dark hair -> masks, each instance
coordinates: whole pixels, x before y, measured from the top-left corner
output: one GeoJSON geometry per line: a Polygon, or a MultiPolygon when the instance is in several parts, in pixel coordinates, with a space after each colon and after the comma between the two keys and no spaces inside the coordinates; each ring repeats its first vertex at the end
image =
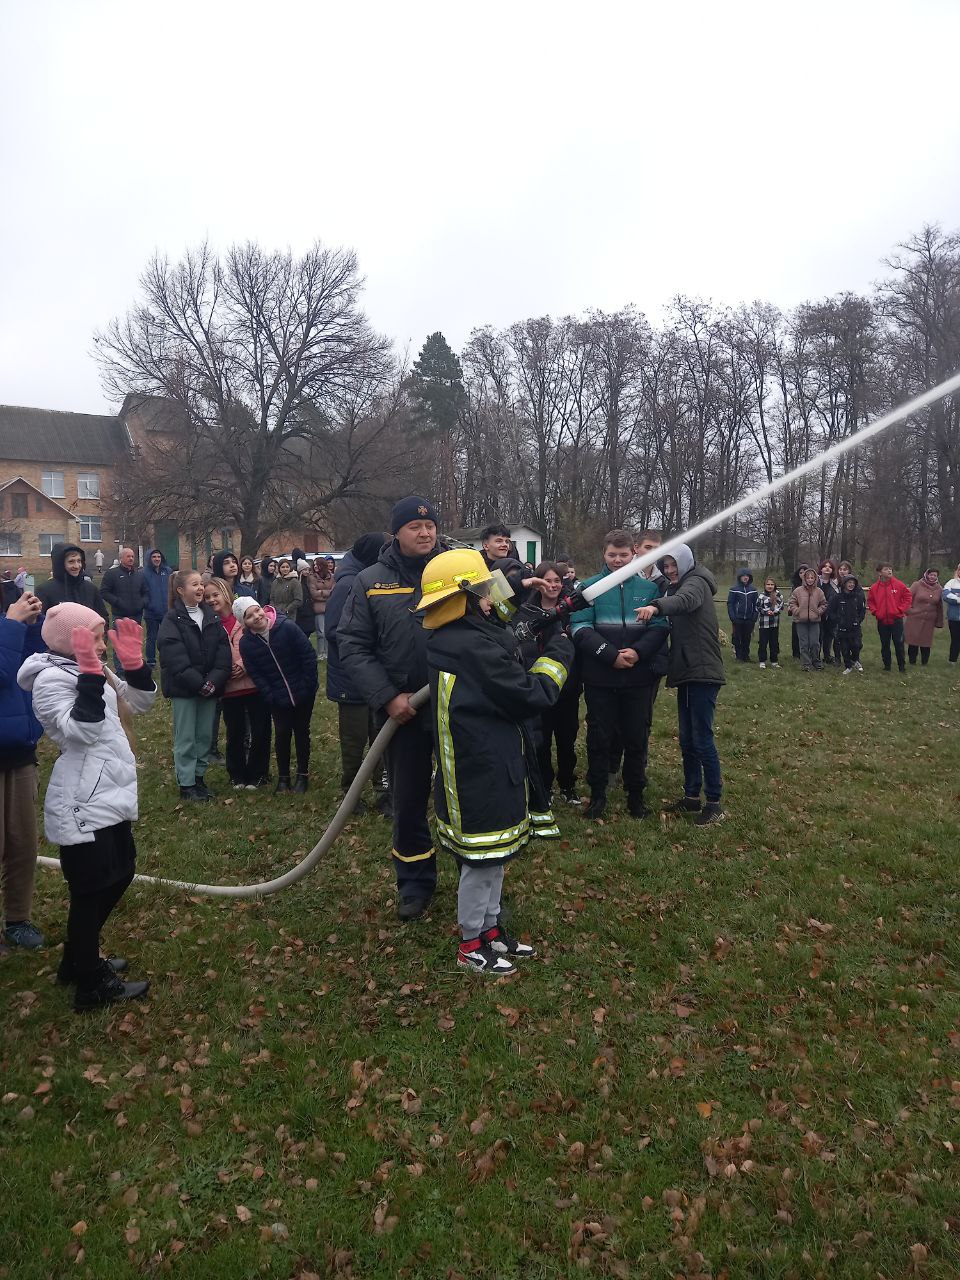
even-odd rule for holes
{"type": "Polygon", "coordinates": [[[563,578],[563,574],[560,568],[560,563],[555,561],[545,560],[537,564],[534,570],[534,576],[538,578],[543,578],[546,573],[551,571],[555,573],[558,577],[563,578]]]}
{"type": "Polygon", "coordinates": [[[259,577],[259,571],[253,557],[249,555],[242,555],[238,562],[240,575],[243,573],[243,565],[244,561],[249,561],[254,578],[259,577]]]}
{"type": "Polygon", "coordinates": [[[169,580],[168,595],[168,603],[170,608],[174,608],[179,600],[178,589],[182,589],[189,578],[195,575],[202,578],[201,570],[197,569],[190,569],[186,570],[178,570],[172,573],[169,580]]]}
{"type": "Polygon", "coordinates": [[[482,529],[480,535],[482,543],[494,536],[504,537],[510,539],[510,531],[505,525],[497,523],[489,525],[482,529]]]}
{"type": "Polygon", "coordinates": [[[614,529],[607,532],[603,541],[603,550],[610,546],[619,547],[627,547],[632,548],[633,541],[630,535],[624,529],[614,529]]]}
{"type": "Polygon", "coordinates": [[[876,572],[879,573],[886,567],[893,569],[893,564],[889,561],[882,561],[877,564],[876,568],[876,572]]]}

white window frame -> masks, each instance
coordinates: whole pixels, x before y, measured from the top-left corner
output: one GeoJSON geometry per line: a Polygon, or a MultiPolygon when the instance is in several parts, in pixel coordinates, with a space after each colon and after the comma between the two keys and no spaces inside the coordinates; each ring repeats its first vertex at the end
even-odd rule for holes
{"type": "Polygon", "coordinates": [[[22,557],[22,535],[17,533],[9,533],[0,534],[0,556],[22,557]],[[10,547],[15,543],[15,549],[11,550],[10,547]]]}
{"type": "Polygon", "coordinates": [[[77,473],[77,497],[82,500],[86,499],[99,500],[101,495],[100,486],[100,477],[98,473],[77,473]],[[92,489],[96,491],[83,491],[92,489]]]}
{"type": "Polygon", "coordinates": [[[41,490],[46,497],[53,499],[65,499],[65,473],[61,471],[43,471],[41,475],[41,490]]]}
{"type": "Polygon", "coordinates": [[[61,533],[42,533],[38,535],[38,551],[40,555],[47,556],[51,554],[53,547],[59,543],[64,543],[66,540],[65,534],[61,533]],[[45,548],[43,544],[43,539],[50,539],[50,545],[45,548]]]}
{"type": "Polygon", "coordinates": [[[93,516],[87,517],[83,516],[78,518],[79,531],[79,541],[82,543],[96,543],[98,544],[102,542],[102,518],[93,516]],[[89,527],[95,525],[97,529],[96,536],[84,536],[84,527],[87,526],[89,533],[89,527]]]}

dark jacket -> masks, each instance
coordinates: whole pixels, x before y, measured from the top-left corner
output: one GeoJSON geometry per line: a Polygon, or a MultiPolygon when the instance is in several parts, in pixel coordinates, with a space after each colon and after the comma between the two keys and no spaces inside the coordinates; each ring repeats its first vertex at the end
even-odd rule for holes
{"type": "Polygon", "coordinates": [[[29,625],[5,617],[0,620],[0,772],[25,766],[35,761],[35,747],[43,732],[41,724],[33,713],[31,693],[20,688],[17,682],[18,671],[27,658],[46,649],[41,637],[42,618],[29,625]]]}
{"type": "Polygon", "coordinates": [[[161,621],[169,609],[169,580],[173,572],[159,548],[149,550],[143,572],[148,594],[146,609],[146,617],[152,621],[161,621]],[[155,569],[151,562],[151,557],[156,551],[161,555],[161,565],[155,569]]]}
{"type": "Polygon", "coordinates": [[[843,590],[830,596],[828,606],[828,616],[838,632],[859,632],[866,615],[866,602],[858,580],[852,576],[852,581],[856,584],[855,589],[849,593],[843,590]]]}
{"type": "MultiPolygon", "coordinates": [[[[654,602],[659,596],[659,585],[639,573],[595,599],[593,603],[572,615],[570,622],[571,635],[582,664],[584,685],[610,688],[633,687],[655,683],[667,672],[668,626],[659,618],[646,626],[637,621],[635,610],[654,602]],[[621,648],[634,648],[640,660],[632,667],[619,669],[614,666],[621,648]]],[[[612,571],[606,566],[602,572],[585,580],[582,586],[587,587],[609,575],[612,571]]]]}
{"type": "Polygon", "coordinates": [[[114,620],[120,617],[132,618],[139,622],[149,603],[149,594],[145,575],[142,569],[135,567],[127,570],[122,564],[111,568],[104,574],[101,585],[101,592],[103,599],[110,607],[114,620]]]}
{"type": "Polygon", "coordinates": [[[249,582],[245,581],[238,575],[234,582],[233,588],[235,597],[246,596],[254,599],[263,606],[270,603],[270,582],[259,575],[249,582]]]}
{"type": "Polygon", "coordinates": [[[11,579],[0,580],[0,606],[5,614],[7,609],[20,598],[23,593],[20,587],[11,579]]]}
{"type": "Polygon", "coordinates": [[[412,693],[427,684],[426,635],[419,616],[412,612],[419,600],[422,572],[425,565],[437,552],[425,558],[402,556],[395,542],[384,547],[376,563],[358,574],[340,619],[337,634],[340,656],[350,680],[373,710],[380,710],[401,692],[412,693]]]}
{"type": "Polygon", "coordinates": [[[727,605],[728,615],[731,622],[738,623],[746,622],[753,623],[757,617],[759,605],[759,595],[757,590],[753,585],[753,576],[746,568],[737,571],[736,582],[728,594],[727,605]],[[745,585],[741,581],[741,577],[747,577],[748,581],[745,585]]]}
{"type": "Polygon", "coordinates": [[[339,625],[344,608],[352,591],[356,577],[367,567],[351,550],[344,555],[337,568],[333,589],[326,603],[325,620],[325,635],[327,646],[326,696],[329,700],[346,703],[363,704],[365,700],[356,683],[352,680],[340,655],[339,638],[339,625]]]}
{"type": "MultiPolygon", "coordinates": [[[[714,601],[717,585],[713,576],[707,569],[697,566],[690,548],[681,543],[672,554],[681,575],[676,585],[668,585],[665,595],[655,602],[656,610],[671,621],[671,638],[667,686],[674,687],[693,682],[724,684],[725,680],[716,609],[714,601]]],[[[663,561],[657,565],[663,572],[663,561]]]]}
{"type": "Polygon", "coordinates": [[[221,550],[211,556],[211,571],[214,576],[230,583],[232,581],[226,578],[223,572],[223,566],[225,558],[231,558],[236,561],[239,567],[239,557],[233,552],[229,550],[221,550]]]}
{"type": "Polygon", "coordinates": [[[516,658],[512,632],[490,619],[471,614],[425,635],[432,702],[431,710],[437,765],[434,800],[439,842],[461,862],[486,865],[503,863],[525,846],[531,832],[527,801],[527,768],[519,726],[552,706],[559,696],[572,656],[571,644],[561,631],[554,631],[543,654],[527,672],[516,658]]]}
{"type": "Polygon", "coordinates": [[[268,704],[277,707],[288,707],[308,702],[315,696],[318,684],[316,655],[307,638],[297,625],[282,613],[278,612],[266,637],[246,630],[240,640],[240,653],[245,669],[268,704]]]}
{"type": "Polygon", "coordinates": [[[108,622],[108,612],[100,592],[86,573],[86,557],[82,548],[74,544],[56,544],[51,552],[52,578],[38,587],[37,594],[42,601],[44,613],[57,604],[68,602],[80,603],[98,612],[108,622]],[[66,572],[64,565],[65,556],[70,553],[80,553],[82,566],[79,576],[74,577],[66,572]]]}
{"type": "Polygon", "coordinates": [[[198,696],[201,688],[208,680],[214,685],[216,695],[220,695],[231,673],[232,661],[229,640],[219,617],[206,603],[202,604],[203,618],[202,630],[191,618],[181,600],[165,614],[158,631],[158,655],[161,668],[161,691],[166,698],[189,698],[198,696]]]}
{"type": "Polygon", "coordinates": [[[278,613],[282,613],[294,620],[303,602],[302,586],[299,576],[295,571],[283,577],[280,573],[272,580],[269,603],[274,606],[278,613]]]}

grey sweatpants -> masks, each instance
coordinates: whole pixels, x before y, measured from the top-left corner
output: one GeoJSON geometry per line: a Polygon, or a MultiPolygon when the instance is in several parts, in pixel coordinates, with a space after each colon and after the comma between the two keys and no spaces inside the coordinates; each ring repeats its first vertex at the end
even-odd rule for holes
{"type": "Polygon", "coordinates": [[[802,668],[806,671],[812,667],[817,668],[821,666],[820,647],[821,627],[819,622],[797,622],[797,634],[799,643],[802,668]]]}
{"type": "Polygon", "coordinates": [[[458,894],[458,922],[463,939],[477,938],[484,930],[492,928],[496,923],[499,915],[505,864],[501,863],[493,866],[473,865],[463,863],[461,867],[458,894]]]}

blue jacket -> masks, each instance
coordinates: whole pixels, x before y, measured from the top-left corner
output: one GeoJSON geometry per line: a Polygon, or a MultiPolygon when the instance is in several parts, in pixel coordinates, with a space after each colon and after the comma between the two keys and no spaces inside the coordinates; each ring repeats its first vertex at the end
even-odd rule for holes
{"type": "Polygon", "coordinates": [[[343,557],[336,571],[334,586],[326,604],[324,630],[328,649],[327,658],[326,697],[332,701],[361,704],[366,700],[351,678],[340,656],[337,633],[343,609],[351,594],[356,577],[366,567],[352,551],[348,551],[343,557]]]}
{"type": "Polygon", "coordinates": [[[149,595],[145,616],[152,621],[162,621],[169,609],[169,580],[173,571],[158,547],[148,551],[144,568],[144,575],[149,595]],[[162,556],[161,563],[158,569],[154,569],[150,559],[156,550],[162,556]]]}
{"type": "Polygon", "coordinates": [[[0,621],[0,769],[4,757],[11,757],[19,751],[31,751],[42,736],[43,728],[33,712],[31,694],[17,686],[17,674],[24,661],[29,657],[46,649],[41,637],[42,617],[29,626],[4,616],[0,621]]]}
{"type": "Polygon", "coordinates": [[[947,606],[947,618],[950,623],[960,621],[960,578],[953,577],[944,585],[942,595],[943,601],[947,606]]]}
{"type": "Polygon", "coordinates": [[[737,581],[728,593],[727,608],[731,622],[748,622],[752,623],[756,620],[759,609],[759,593],[753,585],[753,578],[748,569],[744,568],[737,571],[737,581]],[[746,586],[739,580],[743,577],[747,577],[748,581],[746,586]]]}
{"type": "MultiPolygon", "coordinates": [[[[664,618],[656,617],[648,624],[639,624],[634,611],[659,599],[660,591],[656,583],[638,574],[596,598],[595,603],[571,615],[570,631],[577,653],[582,656],[584,684],[602,687],[631,687],[653,683],[666,673],[668,624],[664,618]],[[619,669],[614,667],[620,648],[634,648],[641,660],[631,668],[619,669]]],[[[582,585],[586,587],[609,575],[611,571],[607,566],[602,572],[585,580],[582,585]]]]}
{"type": "Polygon", "coordinates": [[[278,614],[268,634],[269,638],[245,630],[240,642],[240,653],[245,669],[269,706],[286,707],[303,704],[315,696],[318,685],[316,653],[302,630],[284,614],[278,614]]]}

